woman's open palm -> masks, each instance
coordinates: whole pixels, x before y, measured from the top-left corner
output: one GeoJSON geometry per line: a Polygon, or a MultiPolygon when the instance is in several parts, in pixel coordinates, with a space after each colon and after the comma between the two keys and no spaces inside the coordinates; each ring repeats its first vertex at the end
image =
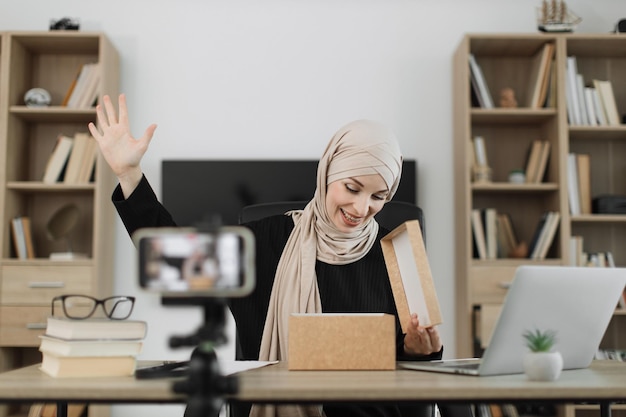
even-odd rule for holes
{"type": "Polygon", "coordinates": [[[148,147],[157,126],[153,124],[148,127],[140,138],[135,138],[131,135],[126,104],[125,94],[121,94],[118,99],[119,115],[119,120],[109,95],[103,96],[103,104],[96,107],[97,116],[100,130],[91,122],[88,126],[92,135],[98,143],[103,156],[117,177],[121,179],[130,175],[135,175],[141,172],[140,162],[148,147]]]}

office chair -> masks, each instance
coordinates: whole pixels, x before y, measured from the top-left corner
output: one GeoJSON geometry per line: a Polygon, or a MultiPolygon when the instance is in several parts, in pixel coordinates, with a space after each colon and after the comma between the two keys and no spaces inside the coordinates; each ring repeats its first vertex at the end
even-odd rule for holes
{"type": "MultiPolygon", "coordinates": [[[[411,203],[399,201],[389,201],[375,217],[380,226],[390,231],[394,229],[405,221],[416,219],[419,221],[424,242],[426,242],[425,217],[421,208],[411,203]]],[[[239,220],[240,224],[264,218],[272,215],[283,214],[290,210],[303,209],[309,201],[281,201],[283,202],[262,203],[246,206],[240,211],[239,220]]]]}

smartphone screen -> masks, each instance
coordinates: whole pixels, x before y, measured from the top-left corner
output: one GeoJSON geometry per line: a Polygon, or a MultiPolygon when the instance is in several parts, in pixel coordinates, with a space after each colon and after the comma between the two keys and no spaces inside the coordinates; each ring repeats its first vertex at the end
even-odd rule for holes
{"type": "Polygon", "coordinates": [[[203,233],[187,229],[142,229],[133,237],[137,244],[139,256],[139,282],[141,287],[147,290],[159,292],[172,296],[197,296],[234,297],[248,295],[254,285],[254,245],[252,233],[245,227],[224,227],[213,233],[203,233]]]}

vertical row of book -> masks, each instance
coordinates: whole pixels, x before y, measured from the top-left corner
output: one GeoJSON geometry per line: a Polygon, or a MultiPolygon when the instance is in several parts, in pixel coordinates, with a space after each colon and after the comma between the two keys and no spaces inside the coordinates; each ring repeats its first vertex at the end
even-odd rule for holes
{"type": "Polygon", "coordinates": [[[571,215],[592,214],[591,184],[591,163],[589,154],[583,154],[569,153],[567,161],[567,176],[568,198],[571,215]]]}
{"type": "Polygon", "coordinates": [[[585,80],[584,75],[578,72],[578,66],[576,56],[568,56],[566,63],[566,88],[567,110],[568,118],[570,125],[585,126],[613,126],[622,124],[617,107],[611,80],[601,80],[597,79],[585,80]]]}
{"type": "Polygon", "coordinates": [[[92,107],[96,101],[99,93],[98,88],[100,80],[100,67],[99,63],[88,63],[81,66],[67,91],[61,105],[69,107],[80,109],[92,107]]]}
{"type": "MultiPolygon", "coordinates": [[[[530,79],[528,85],[528,91],[525,92],[525,102],[519,105],[530,108],[540,108],[553,105],[555,98],[554,66],[555,45],[552,43],[544,43],[532,57],[529,69],[530,79]]],[[[470,82],[472,89],[472,93],[476,100],[477,105],[482,108],[489,109],[496,107],[487,82],[480,66],[475,56],[469,53],[470,82]]]]}
{"type": "Polygon", "coordinates": [[[471,223],[474,242],[474,258],[484,260],[502,258],[521,258],[525,257],[537,260],[545,259],[553,242],[560,223],[560,213],[556,211],[546,211],[539,220],[527,250],[522,249],[527,245],[521,245],[517,238],[509,215],[505,213],[498,213],[495,208],[486,208],[484,209],[472,209],[471,216],[471,223]]]}
{"type": "Polygon", "coordinates": [[[32,235],[30,218],[26,216],[17,216],[11,220],[11,231],[14,248],[17,258],[23,260],[35,258],[35,252],[32,235]]]}
{"type": "Polygon", "coordinates": [[[78,132],[72,137],[67,136],[62,134],[58,136],[55,146],[47,162],[42,182],[46,183],[53,183],[62,182],[68,184],[76,184],[87,183],[91,181],[97,155],[97,143],[88,133],[78,132]]]}

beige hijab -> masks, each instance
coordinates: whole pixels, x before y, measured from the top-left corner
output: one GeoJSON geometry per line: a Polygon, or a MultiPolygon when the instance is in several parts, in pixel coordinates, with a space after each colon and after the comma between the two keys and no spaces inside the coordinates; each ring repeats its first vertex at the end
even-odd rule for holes
{"type": "MultiPolygon", "coordinates": [[[[260,347],[259,360],[287,360],[288,346],[288,321],[291,313],[322,313],[315,269],[316,260],[335,265],[352,263],[364,257],[374,245],[378,231],[378,225],[373,218],[351,233],[341,232],[334,226],[326,210],[326,195],[327,185],[337,180],[358,176],[380,174],[389,189],[387,201],[391,200],[399,184],[402,164],[402,157],[396,137],[390,129],[376,122],[365,120],[359,120],[346,125],[335,134],[328,145],[318,165],[316,190],[313,198],[304,209],[291,212],[295,225],[279,261],[271,295],[260,347]]],[[[254,406],[250,416],[310,416],[321,415],[320,407],[313,406],[303,407],[294,406],[260,407],[254,406]]]]}

